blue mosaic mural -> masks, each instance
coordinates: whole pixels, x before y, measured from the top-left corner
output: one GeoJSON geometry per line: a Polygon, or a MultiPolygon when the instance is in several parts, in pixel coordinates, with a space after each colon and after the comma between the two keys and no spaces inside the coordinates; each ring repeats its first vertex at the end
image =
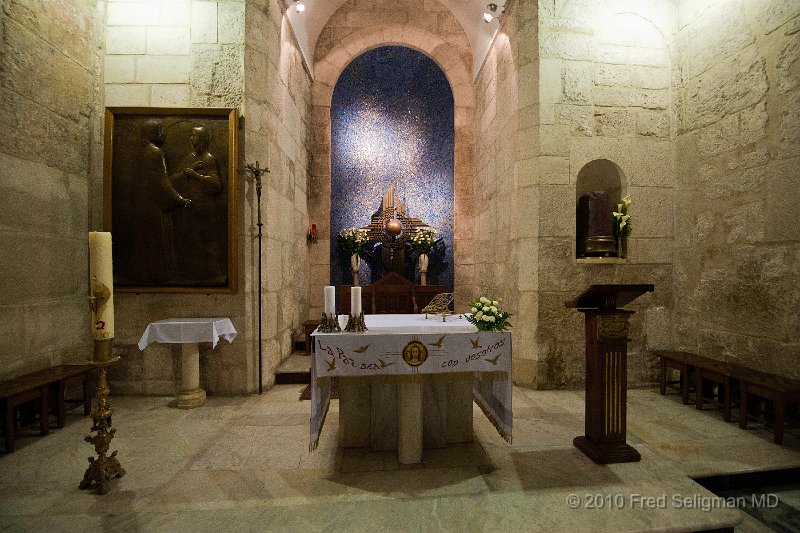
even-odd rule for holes
{"type": "MultiPolygon", "coordinates": [[[[380,210],[382,198],[393,181],[397,199],[406,204],[406,215],[420,219],[437,230],[442,240],[431,253],[427,284],[442,284],[448,292],[453,290],[454,132],[454,106],[452,92],[445,75],[435,62],[422,53],[401,46],[388,46],[374,49],[359,56],[343,71],[334,90],[331,109],[331,284],[352,284],[348,255],[337,243],[338,233],[349,227],[366,227],[374,213],[380,210]]],[[[387,273],[380,260],[380,247],[371,243],[362,255],[361,284],[373,283],[387,273]]],[[[419,284],[415,253],[407,245],[405,253],[405,277],[419,284]]]]}

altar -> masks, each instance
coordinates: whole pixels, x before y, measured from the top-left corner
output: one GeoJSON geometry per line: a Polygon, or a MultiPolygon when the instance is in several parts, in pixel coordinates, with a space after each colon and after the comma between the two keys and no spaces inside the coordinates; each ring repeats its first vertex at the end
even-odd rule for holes
{"type": "Polygon", "coordinates": [[[332,379],[337,377],[339,384],[340,445],[345,446],[370,446],[376,450],[397,449],[400,462],[406,464],[420,462],[422,447],[442,447],[455,442],[466,442],[472,440],[472,400],[478,405],[504,438],[510,442],[512,435],[512,387],[511,334],[507,332],[480,332],[465,319],[454,314],[443,321],[440,315],[366,315],[365,320],[368,331],[360,333],[322,333],[318,330],[312,334],[311,397],[310,448],[316,448],[329,406],[332,379]]]}

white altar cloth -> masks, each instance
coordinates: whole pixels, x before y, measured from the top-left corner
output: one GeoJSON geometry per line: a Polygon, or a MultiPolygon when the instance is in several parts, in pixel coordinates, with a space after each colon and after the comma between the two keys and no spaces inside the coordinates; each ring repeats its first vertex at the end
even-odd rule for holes
{"type": "Polygon", "coordinates": [[[237,333],[229,318],[172,318],[149,323],[138,344],[139,349],[143,351],[148,345],[154,342],[161,343],[191,343],[210,342],[215,349],[219,338],[223,338],[230,343],[236,338],[237,333]]]}
{"type": "Polygon", "coordinates": [[[366,315],[365,320],[368,331],[360,333],[313,333],[311,390],[312,410],[310,425],[310,449],[316,448],[330,403],[330,378],[389,375],[400,381],[413,380],[422,375],[469,374],[473,379],[473,398],[505,439],[510,441],[512,436],[512,387],[511,334],[507,332],[481,332],[465,319],[451,316],[444,323],[439,316],[411,315],[366,315]]]}

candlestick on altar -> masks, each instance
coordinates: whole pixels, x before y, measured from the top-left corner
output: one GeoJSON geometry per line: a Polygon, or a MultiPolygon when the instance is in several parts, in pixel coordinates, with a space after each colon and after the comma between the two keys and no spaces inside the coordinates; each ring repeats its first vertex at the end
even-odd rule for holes
{"type": "Polygon", "coordinates": [[[361,287],[359,286],[351,287],[351,315],[356,315],[361,314],[362,310],[361,287]]]}
{"type": "Polygon", "coordinates": [[[116,477],[121,477],[126,473],[116,456],[116,449],[110,456],[106,456],[116,430],[110,427],[113,412],[108,398],[110,390],[106,379],[106,367],[120,359],[111,357],[114,333],[112,246],[111,234],[107,232],[89,232],[90,261],[90,306],[92,313],[92,336],[94,344],[93,359],[88,362],[98,368],[98,381],[96,389],[96,401],[92,411],[93,425],[90,431],[98,434],[86,436],[84,440],[94,445],[98,458],[88,458],[90,465],[78,487],[85,490],[96,483],[99,495],[107,494],[109,481],[116,477]]]}
{"type": "Polygon", "coordinates": [[[360,285],[355,287],[351,287],[351,311],[348,322],[345,328],[345,332],[362,332],[367,330],[364,319],[364,315],[362,311],[361,289],[360,285]]]}
{"type": "Polygon", "coordinates": [[[322,317],[322,322],[319,331],[323,333],[327,333],[340,332],[341,330],[335,308],[335,286],[325,286],[324,291],[324,309],[322,317]]]}

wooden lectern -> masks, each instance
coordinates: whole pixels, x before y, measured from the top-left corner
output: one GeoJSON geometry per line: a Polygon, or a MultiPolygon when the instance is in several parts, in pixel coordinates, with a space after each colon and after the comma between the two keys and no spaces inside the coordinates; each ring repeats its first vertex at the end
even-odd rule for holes
{"type": "Polygon", "coordinates": [[[585,314],[586,354],[585,435],[576,437],[573,444],[596,463],[603,464],[639,461],[641,457],[638,451],[626,443],[627,365],[627,347],[630,311],[619,309],[643,294],[655,290],[652,284],[634,285],[593,285],[574,299],[564,304],[569,308],[574,308],[585,314]]]}

